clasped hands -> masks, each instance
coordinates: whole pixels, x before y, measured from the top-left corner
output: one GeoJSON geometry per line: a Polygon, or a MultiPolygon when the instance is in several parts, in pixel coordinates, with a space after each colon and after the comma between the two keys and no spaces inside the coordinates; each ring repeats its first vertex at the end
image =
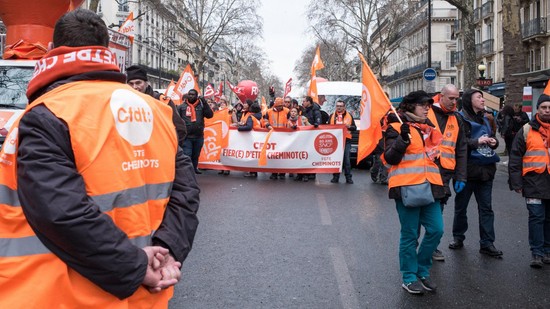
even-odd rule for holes
{"type": "Polygon", "coordinates": [[[479,136],[478,143],[480,145],[484,145],[484,144],[488,145],[492,147],[495,146],[497,142],[495,138],[485,136],[481,136],[480,138],[479,136]]]}
{"type": "Polygon", "coordinates": [[[181,277],[181,263],[175,260],[173,256],[170,254],[168,249],[157,246],[149,246],[142,249],[147,253],[148,263],[147,270],[142,284],[152,293],[157,293],[178,283],[181,277]]]}

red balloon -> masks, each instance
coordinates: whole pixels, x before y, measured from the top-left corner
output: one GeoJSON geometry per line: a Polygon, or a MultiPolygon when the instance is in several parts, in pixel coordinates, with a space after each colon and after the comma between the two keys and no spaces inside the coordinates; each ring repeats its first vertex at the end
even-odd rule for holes
{"type": "Polygon", "coordinates": [[[240,101],[244,103],[247,99],[254,101],[257,97],[259,93],[259,90],[256,82],[249,80],[242,80],[244,81],[240,81],[234,89],[235,94],[236,94],[240,101]]]}

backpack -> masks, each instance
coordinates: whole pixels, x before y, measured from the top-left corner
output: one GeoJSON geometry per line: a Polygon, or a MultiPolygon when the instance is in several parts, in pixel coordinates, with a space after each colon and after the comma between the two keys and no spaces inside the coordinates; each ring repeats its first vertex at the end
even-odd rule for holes
{"type": "Polygon", "coordinates": [[[322,124],[328,124],[330,120],[330,116],[329,115],[326,111],[322,110],[320,110],[321,114],[321,120],[322,124]]]}

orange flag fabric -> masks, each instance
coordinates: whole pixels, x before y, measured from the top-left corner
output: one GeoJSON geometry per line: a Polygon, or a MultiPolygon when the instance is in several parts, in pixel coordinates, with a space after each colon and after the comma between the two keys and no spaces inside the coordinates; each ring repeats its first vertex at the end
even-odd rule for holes
{"type": "Polygon", "coordinates": [[[362,83],[363,85],[361,103],[360,127],[357,160],[358,163],[369,155],[375,148],[382,135],[382,130],[380,121],[386,114],[391,107],[391,103],[379,83],[363,56],[359,54],[362,64],[362,83]]]}
{"type": "Polygon", "coordinates": [[[321,47],[317,46],[316,53],[311,66],[311,76],[310,85],[308,93],[308,95],[312,97],[314,102],[318,103],[319,102],[318,97],[317,84],[317,80],[316,71],[324,68],[324,65],[321,59],[320,54],[320,48],[321,47]]]}
{"type": "Polygon", "coordinates": [[[189,92],[189,90],[194,89],[200,94],[201,93],[198,84],[195,79],[194,77],[194,73],[190,65],[188,64],[185,69],[182,73],[177,83],[176,84],[174,92],[181,97],[189,92]]]}
{"type": "Polygon", "coordinates": [[[128,36],[131,42],[132,44],[134,40],[135,31],[136,27],[134,22],[133,13],[134,12],[130,12],[130,13],[125,21],[119,28],[118,32],[122,33],[128,36]]]}

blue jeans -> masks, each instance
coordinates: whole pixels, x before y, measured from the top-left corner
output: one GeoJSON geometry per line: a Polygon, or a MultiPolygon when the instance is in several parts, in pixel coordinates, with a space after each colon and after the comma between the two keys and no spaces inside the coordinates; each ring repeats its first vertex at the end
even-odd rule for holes
{"type": "Polygon", "coordinates": [[[185,154],[191,158],[194,169],[197,170],[199,157],[204,143],[204,137],[195,138],[191,138],[187,137],[186,138],[183,145],[183,150],[184,154],[185,154]]]}
{"type": "Polygon", "coordinates": [[[547,200],[540,200],[541,204],[527,204],[527,208],[529,212],[529,244],[533,255],[544,256],[545,253],[550,253],[550,200],[546,199],[547,200]]]}
{"type": "Polygon", "coordinates": [[[443,219],[439,201],[430,204],[422,207],[405,207],[401,200],[395,200],[401,228],[399,251],[400,270],[402,274],[403,282],[406,283],[417,281],[417,278],[428,277],[432,264],[432,253],[437,247],[443,234],[443,219]],[[423,225],[426,231],[417,252],[417,245],[419,229],[419,224],[423,225]]]}
{"type": "Polygon", "coordinates": [[[464,189],[459,193],[455,195],[455,208],[452,233],[453,232],[454,239],[464,241],[466,232],[468,228],[467,215],[467,208],[472,194],[473,192],[478,205],[480,244],[481,249],[482,248],[490,246],[495,242],[494,221],[494,214],[492,208],[492,190],[493,180],[488,181],[467,181],[464,189]]]}

